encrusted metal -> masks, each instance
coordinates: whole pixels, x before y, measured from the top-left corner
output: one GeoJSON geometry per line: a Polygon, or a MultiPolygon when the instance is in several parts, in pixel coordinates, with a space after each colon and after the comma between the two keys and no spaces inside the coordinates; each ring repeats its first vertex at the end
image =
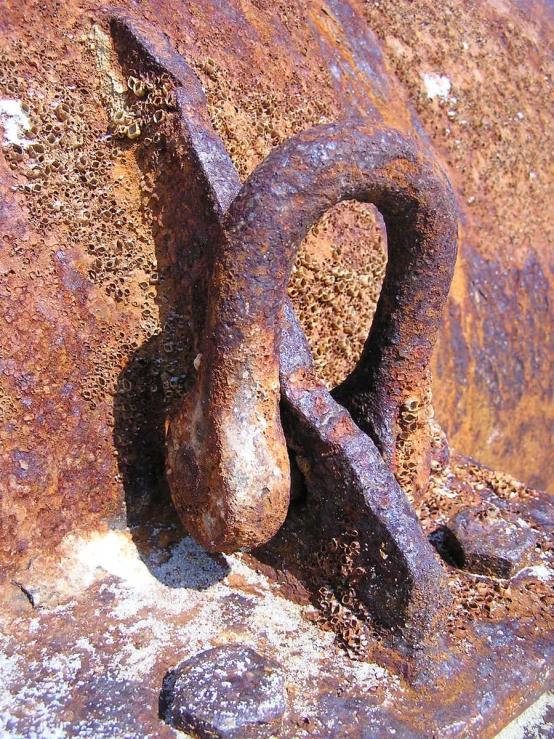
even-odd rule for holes
{"type": "MultiPolygon", "coordinates": [[[[4,731],[25,735],[49,732],[137,737],[174,735],[161,720],[159,692],[168,669],[214,647],[245,644],[283,667],[288,705],[280,736],[491,737],[553,684],[553,516],[549,496],[451,451],[434,420],[424,361],[413,367],[416,390],[401,400],[393,393],[407,378],[384,372],[392,394],[377,397],[379,356],[367,355],[347,383],[342,381],[359,357],[376,306],[386,261],[384,227],[370,205],[348,201],[324,213],[301,247],[288,290],[312,351],[286,300],[278,332],[280,418],[290,460],[292,501],[284,524],[266,545],[231,555],[208,554],[185,535],[168,501],[164,422],[174,420],[202,365],[207,309],[214,301],[213,267],[228,244],[229,207],[260,159],[293,134],[344,116],[363,117],[371,136],[391,125],[421,142],[429,138],[455,187],[463,224],[462,254],[434,361],[434,399],[454,447],[518,474],[532,487],[548,485],[549,339],[548,231],[549,133],[540,125],[548,105],[549,60],[545,50],[553,29],[542,0],[524,14],[490,5],[477,15],[458,3],[447,10],[424,1],[370,4],[349,0],[304,4],[201,0],[192,4],[155,0],[117,3],[162,28],[191,63],[189,67],[160,32],[131,18],[112,22],[91,2],[35,7],[5,2],[0,80],[3,135],[0,196],[4,225],[0,271],[5,318],[0,407],[4,483],[0,544],[4,731]],[[431,73],[441,39],[449,52],[440,77],[431,73]],[[12,109],[22,126],[16,143],[7,127],[12,109]],[[342,386],[329,394],[317,377],[342,386]],[[523,89],[513,63],[530,83],[523,89]],[[429,81],[446,91],[432,97],[429,81]],[[385,422],[373,413],[383,402],[385,422]]],[[[270,175],[289,185],[296,169],[288,164],[270,175]]],[[[302,181],[319,181],[322,162],[316,157],[302,181]]],[[[340,128],[324,128],[323,142],[340,139],[340,128]]],[[[288,219],[298,216],[297,203],[282,199],[288,219]]],[[[286,232],[275,253],[295,251],[286,232]]],[[[400,323],[410,327],[415,292],[400,323]]]]}

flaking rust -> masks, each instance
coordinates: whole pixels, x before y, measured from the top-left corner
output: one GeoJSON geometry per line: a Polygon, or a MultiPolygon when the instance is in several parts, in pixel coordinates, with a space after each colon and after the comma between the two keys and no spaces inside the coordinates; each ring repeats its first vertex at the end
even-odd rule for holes
{"type": "MultiPolygon", "coordinates": [[[[170,410],[167,423],[167,474],[174,502],[191,535],[206,548],[220,552],[259,547],[279,532],[289,508],[290,478],[289,452],[309,491],[301,519],[292,525],[307,551],[317,542],[321,544],[311,585],[323,583],[319,594],[342,593],[338,609],[352,608],[371,628],[358,633],[354,615],[347,629],[356,657],[382,659],[416,682],[421,675],[471,681],[475,659],[494,661],[476,631],[473,659],[444,660],[452,599],[445,573],[427,539],[413,508],[397,481],[407,474],[419,505],[428,486],[431,469],[448,463],[449,447],[434,425],[430,396],[429,363],[456,261],[457,222],[454,198],[445,176],[418,144],[394,130],[356,119],[315,127],[278,146],[243,185],[209,119],[198,78],[159,31],[114,12],[110,27],[125,71],[152,71],[169,77],[175,86],[176,112],[166,124],[164,145],[153,153],[137,153],[159,178],[168,178],[161,192],[189,184],[186,209],[168,204],[164,226],[175,231],[174,245],[191,238],[203,246],[187,256],[174,249],[171,256],[184,293],[175,299],[192,302],[189,325],[195,335],[196,379],[186,398],[170,410]],[[316,377],[309,347],[285,293],[296,251],[312,225],[333,205],[349,198],[374,203],[381,212],[387,228],[389,259],[376,314],[360,361],[349,377],[330,395],[316,377]],[[371,635],[378,635],[379,648],[366,648],[371,635]],[[329,551],[338,562],[329,567],[329,551]]],[[[530,672],[525,672],[525,684],[534,685],[530,672]]]]}
{"type": "MultiPolygon", "coordinates": [[[[347,121],[306,131],[275,150],[253,174],[231,206],[225,223],[230,236],[224,246],[219,282],[225,292],[226,324],[240,315],[241,304],[248,304],[248,315],[241,320],[267,331],[278,325],[281,330],[269,335],[273,342],[273,373],[279,357],[281,390],[287,414],[286,430],[292,448],[299,454],[313,505],[320,511],[316,525],[326,538],[341,534],[351,525],[360,532],[361,549],[354,566],[366,571],[353,585],[374,618],[393,632],[401,643],[421,647],[440,633],[449,600],[442,570],[434,558],[417,520],[383,456],[392,466],[398,410],[410,399],[423,399],[427,368],[443,302],[447,294],[456,256],[456,220],[451,193],[438,169],[413,144],[394,131],[369,125],[362,121],[347,121]],[[312,224],[330,207],[348,197],[373,202],[381,209],[390,232],[390,257],[376,317],[353,384],[363,399],[365,418],[359,413],[358,427],[372,431],[383,451],[382,457],[369,435],[361,433],[344,407],[337,405],[315,378],[307,344],[290,308],[283,322],[284,293],[296,251],[312,224]]],[[[355,407],[357,392],[344,390],[343,397],[355,407]]],[[[418,456],[429,469],[430,460],[420,444],[418,456]]],[[[232,364],[240,367],[238,354],[232,364]]]]}
{"type": "MultiPolygon", "coordinates": [[[[281,413],[295,495],[284,524],[269,544],[243,554],[212,558],[185,536],[165,498],[164,419],[173,419],[202,364],[207,302],[215,258],[226,245],[225,215],[242,186],[219,138],[211,128],[202,91],[165,36],[134,21],[113,23],[124,74],[119,73],[108,33],[93,4],[67,2],[29,13],[24,4],[7,4],[1,78],[2,97],[20,105],[32,124],[20,144],[4,145],[0,159],[5,227],[1,295],[6,307],[2,439],[6,446],[2,559],[20,567],[2,593],[3,729],[26,736],[62,732],[103,736],[169,736],[174,730],[160,722],[157,704],[163,673],[193,652],[242,641],[283,666],[294,713],[284,736],[491,737],[550,685],[554,653],[552,507],[547,498],[500,474],[448,452],[434,424],[423,362],[415,374],[423,388],[388,408],[397,421],[389,427],[394,450],[388,453],[369,420],[366,431],[318,382],[302,332],[286,303],[278,340],[281,413]],[[58,586],[43,558],[71,530],[61,562],[65,585],[58,586]],[[426,657],[433,684],[414,688],[374,661],[410,676],[426,657]],[[393,477],[414,495],[421,529],[393,477]],[[121,527],[121,481],[125,492],[128,531],[121,527]],[[443,557],[441,567],[430,558],[426,535],[443,557]],[[425,489],[430,442],[432,463],[429,489],[425,489]],[[454,603],[445,623],[448,597],[445,574],[454,603]],[[117,528],[93,533],[100,520],[117,528]]],[[[550,387],[540,373],[548,342],[548,291],[539,254],[518,271],[508,271],[524,232],[498,263],[481,259],[517,228],[538,232],[549,169],[535,152],[546,150],[535,115],[549,106],[534,79],[545,54],[526,66],[531,87],[510,103],[510,71],[528,46],[511,44],[523,28],[513,12],[515,31],[486,11],[477,24],[466,7],[449,16],[448,42],[463,35],[465,52],[449,42],[446,66],[460,107],[417,99],[421,73],[433,61],[444,18],[425,2],[371,5],[368,27],[355,0],[302,6],[286,1],[275,14],[266,4],[217,3],[203,0],[172,15],[168,2],[145,0],[139,13],[156,19],[187,51],[205,83],[211,115],[242,175],[287,136],[352,109],[372,115],[370,88],[375,14],[383,12],[384,53],[400,50],[405,63],[398,68],[429,133],[453,168],[464,161],[457,192],[465,202],[467,178],[480,158],[472,193],[490,190],[488,200],[466,207],[464,228],[479,223],[479,251],[464,246],[468,296],[459,282],[450,308],[447,347],[443,346],[443,385],[457,391],[441,409],[468,429],[461,447],[489,439],[492,421],[477,394],[464,402],[478,357],[482,383],[498,405],[497,428],[519,444],[510,451],[544,484],[528,435],[545,438],[537,399],[550,387]],[[525,167],[519,183],[533,170],[532,205],[518,186],[519,208],[503,233],[482,216],[513,196],[501,170],[513,170],[514,152],[525,167]],[[352,89],[346,73],[332,95],[325,70],[344,69],[343,59],[358,77],[352,89]],[[460,58],[481,70],[483,79],[471,98],[475,77],[460,58]],[[499,68],[503,81],[500,100],[489,96],[499,68]],[[409,39],[416,15],[432,22],[409,39]],[[486,57],[474,55],[488,26],[486,57]],[[518,144],[516,129],[536,146],[518,144]],[[450,138],[436,132],[442,118],[450,138]],[[232,55],[220,44],[233,38],[232,55]]],[[[303,245],[290,292],[314,353],[317,372],[338,383],[358,355],[378,297],[385,248],[370,249],[373,208],[347,201],[326,213],[303,245]],[[379,270],[365,266],[376,255],[379,270]]],[[[386,122],[409,130],[400,86],[393,82],[377,106],[386,122]]],[[[357,393],[343,384],[341,404],[357,393]]]]}

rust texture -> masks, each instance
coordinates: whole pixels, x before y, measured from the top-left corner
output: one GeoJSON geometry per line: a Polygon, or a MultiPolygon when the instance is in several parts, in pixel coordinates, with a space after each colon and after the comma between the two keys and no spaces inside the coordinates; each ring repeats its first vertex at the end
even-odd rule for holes
{"type": "MultiPolygon", "coordinates": [[[[372,129],[360,122],[313,130],[279,150],[250,179],[232,211],[225,226],[232,235],[215,267],[214,282],[229,314],[216,318],[210,315],[199,361],[201,369],[193,394],[214,398],[212,384],[224,386],[219,404],[234,406],[228,383],[205,378],[219,370],[209,367],[223,353],[228,364],[251,361],[243,324],[235,361],[228,345],[230,326],[245,320],[236,310],[240,303],[248,302],[247,320],[260,335],[252,352],[255,357],[271,347],[273,379],[268,365],[262,367],[259,374],[274,384],[269,389],[275,411],[277,362],[279,354],[274,326],[278,323],[293,258],[292,248],[297,248],[314,222],[335,203],[349,199],[374,201],[383,210],[389,234],[389,266],[367,346],[358,366],[337,393],[345,405],[354,408],[357,424],[370,433],[394,471],[397,442],[412,446],[411,463],[420,460],[421,488],[425,489],[429,471],[431,444],[428,425],[418,432],[425,440],[418,444],[414,420],[430,395],[428,366],[456,259],[456,223],[452,198],[445,180],[432,163],[424,159],[415,146],[393,131],[372,129]],[[269,251],[265,276],[255,264],[259,250],[269,251]],[[258,223],[260,231],[247,235],[244,245],[242,232],[246,221],[258,223]],[[249,295],[249,276],[254,269],[259,283],[255,295],[249,295]],[[263,202],[265,224],[247,200],[263,202]],[[294,182],[275,182],[274,168],[289,175],[294,182]],[[402,411],[409,429],[396,438],[402,411]],[[272,246],[265,237],[262,228],[276,232],[272,246]],[[284,169],[284,162],[292,159],[299,172],[284,169]],[[293,193],[287,213],[283,212],[290,187],[293,193]],[[288,251],[278,247],[287,238],[291,242],[288,251]],[[271,219],[274,212],[280,216],[279,228],[271,219]],[[257,324],[256,317],[263,317],[267,327],[257,324]],[[216,358],[210,357],[209,346],[215,346],[216,358]],[[212,336],[214,325],[222,327],[212,336]],[[316,202],[314,192],[322,192],[316,202]]],[[[202,178],[217,217],[221,218],[241,183],[207,115],[203,95],[196,77],[181,57],[173,53],[162,34],[121,16],[111,22],[116,36],[126,35],[126,42],[140,46],[149,61],[173,77],[178,84],[176,98],[181,117],[183,145],[198,162],[202,178]]],[[[180,434],[187,433],[192,415],[198,419],[198,439],[193,448],[208,436],[217,450],[221,445],[221,419],[216,434],[206,434],[196,404],[205,407],[209,401],[187,398],[188,410],[180,413],[180,434]]],[[[236,436],[245,439],[252,419],[243,407],[243,433],[236,436]]],[[[176,497],[181,500],[185,489],[195,499],[194,487],[181,482],[176,497]]],[[[255,538],[238,540],[235,546],[253,545],[255,538]]],[[[203,542],[215,547],[216,540],[205,532],[203,542]]],[[[125,45],[121,52],[127,67],[129,47],[125,45]]],[[[268,456],[278,445],[265,441],[268,456]]],[[[248,484],[243,481],[238,492],[244,496],[248,484]]],[[[268,539],[275,528],[270,526],[263,535],[268,539]]],[[[190,455],[179,443],[179,454],[190,455]]],[[[236,376],[241,378],[241,365],[237,363],[236,376]]],[[[220,487],[204,483],[205,489],[220,487]]],[[[217,294],[214,303],[222,300],[217,294]]]]}
{"type": "Polygon", "coordinates": [[[208,739],[268,739],[283,733],[283,717],[286,710],[286,701],[284,687],[284,673],[278,664],[263,657],[247,646],[239,644],[208,650],[179,665],[166,676],[162,693],[166,719],[172,725],[200,737],[208,739]]]}
{"type": "MultiPolygon", "coordinates": [[[[194,528],[210,546],[236,546],[250,546],[277,529],[269,518],[271,509],[279,526],[287,509],[289,484],[284,446],[278,415],[279,323],[295,251],[313,223],[331,206],[344,199],[370,200],[379,205],[388,227],[390,260],[374,323],[360,363],[338,394],[344,404],[352,408],[359,426],[370,431],[394,470],[400,411],[416,411],[430,392],[427,369],[454,266],[456,251],[456,225],[451,198],[437,170],[397,133],[357,123],[345,122],[300,134],[278,149],[253,174],[231,206],[225,225],[229,235],[216,259],[198,380],[177,420],[172,421],[169,449],[175,444],[175,461],[170,457],[172,476],[181,475],[177,485],[190,496],[188,518],[194,516],[194,528]],[[193,485],[188,467],[196,465],[214,475],[193,485]],[[239,512],[238,501],[251,497],[252,513],[239,512]],[[255,523],[250,534],[230,533],[242,524],[248,531],[250,515],[255,523]],[[207,501],[207,491],[221,490],[221,502],[207,501]],[[202,518],[207,510],[214,521],[211,532],[202,518]],[[221,516],[229,519],[215,524],[217,507],[221,516]],[[255,508],[266,500],[267,512],[255,508]],[[246,442],[252,434],[254,449],[246,442]]],[[[412,459],[421,459],[419,473],[424,479],[430,470],[431,434],[422,442],[408,432],[401,441],[407,444],[416,438],[412,459]]]]}
{"type": "MultiPolygon", "coordinates": [[[[462,210],[461,256],[433,364],[437,415],[454,445],[537,486],[548,488],[552,396],[549,357],[552,353],[549,200],[551,129],[542,112],[549,110],[551,64],[545,53],[552,31],[551,13],[540,2],[527,14],[514,6],[488,6],[478,16],[466,2],[448,3],[446,26],[439,7],[382,3],[376,7],[352,2],[274,8],[200,5],[186,9],[176,0],[141,5],[141,14],[164,30],[185,54],[203,83],[211,118],[243,179],[275,146],[299,130],[344,115],[364,115],[418,136],[428,135],[453,184],[462,210]],[[457,103],[427,96],[421,78],[426,71],[448,74],[457,103]],[[236,40],[232,56],[226,52],[230,37],[236,40]],[[516,80],[508,72],[515,63],[519,71],[516,80]],[[515,196],[523,206],[511,208],[515,196]],[[392,66],[406,88],[391,73],[392,66]]],[[[92,29],[103,21],[92,4],[43,7],[30,1],[21,6],[6,3],[2,18],[2,98],[23,100],[36,131],[25,135],[39,145],[18,151],[3,145],[2,295],[8,319],[2,339],[2,442],[5,450],[2,555],[4,566],[26,562],[35,550],[54,545],[71,529],[122,516],[141,507],[140,500],[165,495],[162,478],[163,397],[184,393],[194,374],[189,316],[177,311],[175,265],[167,258],[172,246],[156,196],[134,158],[135,142],[155,136],[151,131],[134,140],[105,137],[114,113],[106,105],[106,71],[98,61],[102,46],[92,29]],[[66,296],[52,312],[44,307],[54,294],[66,296]]],[[[331,211],[311,233],[292,273],[290,293],[313,351],[318,374],[332,387],[352,369],[367,334],[385,260],[382,234],[369,209],[349,209],[348,203],[331,211]]],[[[195,200],[197,168],[171,170],[171,156],[157,143],[149,148],[185,186],[174,209],[196,213],[203,200],[195,200]]],[[[191,268],[204,258],[200,238],[181,246],[191,268]]],[[[200,279],[195,305],[201,313],[204,293],[200,279]]]]}
{"type": "MultiPolygon", "coordinates": [[[[394,446],[398,409],[410,402],[423,404],[427,365],[453,269],[456,251],[456,222],[447,188],[438,171],[395,132],[356,122],[314,129],[289,140],[256,170],[232,205],[226,224],[230,232],[217,273],[227,321],[241,330],[239,343],[229,346],[222,334],[216,344],[225,347],[233,373],[244,383],[250,332],[262,327],[262,342],[254,344],[254,357],[266,360],[262,348],[273,347],[271,358],[275,373],[279,355],[283,396],[290,414],[286,429],[302,459],[301,470],[307,475],[309,490],[319,498],[319,528],[323,537],[343,536],[350,527],[358,532],[361,549],[354,562],[362,572],[351,583],[377,622],[399,632],[411,648],[438,632],[449,600],[441,574],[404,497],[375,448],[315,379],[307,348],[290,310],[278,346],[274,327],[278,324],[293,253],[318,215],[342,198],[370,199],[380,207],[389,229],[390,266],[365,354],[355,374],[359,395],[365,392],[365,427],[370,427],[385,453],[394,446]],[[246,315],[239,313],[241,304],[249,306],[246,315]],[[406,282],[406,275],[414,275],[414,282],[406,282]],[[246,283],[251,274],[253,285],[246,283]]],[[[265,363],[250,392],[272,380],[269,363],[265,363]]],[[[421,445],[415,449],[429,470],[429,446],[421,445]]],[[[353,407],[360,396],[344,390],[353,407]]]]}
{"type": "MultiPolygon", "coordinates": [[[[387,644],[400,652],[402,659],[394,661],[397,670],[418,680],[427,668],[426,660],[431,652],[444,649],[443,635],[452,600],[444,573],[435,558],[413,510],[375,445],[354,423],[348,412],[334,400],[321,382],[317,380],[309,348],[290,307],[286,306],[281,345],[281,378],[283,398],[283,419],[288,442],[295,454],[295,460],[303,474],[309,494],[302,536],[314,546],[317,540],[323,556],[315,563],[316,579],[325,583],[324,587],[345,591],[344,604],[352,607],[357,601],[360,616],[371,623],[387,644]],[[333,559],[339,560],[337,569],[328,568],[333,559]]],[[[353,652],[363,654],[368,647],[367,637],[351,627],[353,652]]]]}
{"type": "MultiPolygon", "coordinates": [[[[405,737],[490,738],[536,698],[552,679],[552,641],[540,620],[532,626],[520,615],[518,625],[510,617],[522,608],[518,600],[530,602],[539,596],[526,577],[511,583],[511,592],[503,595],[495,589],[490,618],[470,608],[463,620],[464,636],[452,642],[450,659],[444,663],[439,683],[429,690],[413,689],[379,668],[374,678],[375,664],[364,673],[363,665],[347,657],[342,649],[329,643],[329,633],[315,627],[287,597],[280,596],[278,572],[262,576],[252,570],[245,579],[244,559],[233,554],[228,560],[231,570],[218,566],[188,539],[183,552],[174,549],[173,558],[181,557],[180,572],[167,556],[167,547],[156,545],[160,533],[150,529],[149,567],[160,567],[175,578],[170,589],[154,578],[138,587],[99,570],[100,577],[82,592],[78,575],[71,569],[71,587],[65,594],[51,584],[46,590],[49,600],[38,600],[36,610],[14,597],[0,611],[4,658],[19,665],[4,684],[3,700],[10,706],[0,718],[8,734],[33,735],[62,724],[66,737],[89,733],[102,739],[120,735],[135,739],[175,736],[158,714],[158,695],[168,669],[206,649],[247,642],[254,650],[280,664],[285,674],[287,697],[292,706],[282,729],[282,737],[354,738],[390,736],[391,727],[405,737]],[[294,631],[272,616],[288,602],[288,618],[294,617],[294,631]],[[197,590],[189,578],[192,571],[214,585],[197,590]]],[[[473,578],[461,571],[460,577],[469,587],[473,578]]],[[[92,555],[88,565],[94,570],[98,560],[92,555]]],[[[491,581],[479,579],[482,588],[491,581]]],[[[41,578],[47,569],[43,559],[41,578]]]]}
{"type": "MultiPolygon", "coordinates": [[[[342,118],[364,116],[375,128],[394,127],[432,151],[452,182],[461,213],[460,258],[433,362],[436,413],[454,446],[541,488],[551,487],[552,383],[552,118],[552,11],[545,3],[494,2],[475,9],[469,0],[362,3],[357,0],[293,3],[146,0],[132,10],[165,32],[189,64],[181,67],[162,33],[150,51],[144,38],[139,51],[126,36],[126,57],[118,60],[110,46],[108,24],[94,3],[1,2],[0,99],[20,100],[30,124],[21,145],[7,142],[2,118],[0,286],[4,321],[0,330],[2,488],[0,540],[4,606],[11,593],[16,609],[36,609],[5,620],[10,655],[24,655],[15,682],[21,700],[8,720],[13,731],[44,731],[29,684],[49,698],[50,716],[74,727],[86,724],[95,735],[166,735],[155,711],[162,677],[177,659],[193,657],[199,624],[213,626],[213,611],[199,616],[197,604],[178,619],[158,611],[159,590],[150,597],[148,608],[174,635],[173,643],[158,639],[156,667],[123,683],[111,669],[118,643],[130,654],[142,640],[124,631],[114,640],[105,624],[119,617],[111,580],[63,611],[48,608],[31,579],[44,580],[41,557],[71,532],[128,524],[143,561],[162,562],[183,534],[169,507],[164,474],[164,420],[195,383],[214,247],[223,242],[221,217],[244,181],[275,147],[301,131],[342,118]],[[62,650],[81,657],[88,688],[74,682],[60,702],[47,653],[55,660],[62,650]],[[447,96],[429,97],[424,79],[428,72],[447,76],[452,86],[447,96]],[[118,689],[136,718],[110,700],[118,689]],[[192,66],[205,92],[186,87],[192,66]],[[89,656],[80,637],[90,637],[99,653],[89,656]],[[52,640],[36,637],[36,619],[52,640]],[[137,524],[147,519],[151,537],[137,524]]],[[[362,687],[353,660],[396,662],[369,588],[362,589],[361,530],[334,519],[337,509],[323,510],[309,451],[335,440],[281,406],[295,489],[302,488],[301,468],[311,494],[292,503],[287,521],[270,544],[243,558],[250,571],[271,573],[270,590],[316,606],[313,639],[337,636],[314,686],[314,713],[300,714],[291,736],[387,736],[390,726],[406,736],[491,736],[552,683],[552,587],[545,574],[552,562],[552,505],[546,495],[453,453],[451,460],[426,402],[423,409],[400,405],[396,438],[429,428],[433,438],[432,476],[425,496],[417,493],[407,451],[396,477],[414,502],[423,531],[440,553],[454,602],[446,627],[450,651],[435,654],[444,685],[420,691],[386,680],[370,695],[362,687]],[[538,565],[507,580],[458,570],[443,530],[466,507],[501,509],[501,517],[523,519],[540,538],[524,562],[538,565]]],[[[292,271],[289,293],[315,359],[305,353],[306,403],[315,396],[348,427],[351,421],[310,374],[314,372],[330,388],[342,382],[359,359],[381,288],[387,249],[384,225],[369,205],[346,202],[329,210],[307,235],[292,271]]],[[[245,639],[278,661],[291,636],[251,630],[252,601],[263,596],[241,573],[230,576],[220,604],[224,628],[201,642],[202,649],[245,639]]],[[[363,553],[385,577],[391,558],[408,576],[413,562],[396,558],[393,541],[420,529],[366,434],[360,434],[407,527],[387,533],[387,511],[380,511],[384,547],[363,553]]],[[[373,494],[352,485],[336,496],[372,514],[373,494]]],[[[417,587],[397,596],[417,613],[417,587]]],[[[330,479],[339,471],[331,458],[326,468],[330,479]]],[[[410,652],[410,619],[402,646],[410,652]]],[[[431,560],[424,536],[423,563],[431,560]]],[[[194,571],[196,554],[184,569],[194,571]]]]}
{"type": "Polygon", "coordinates": [[[222,288],[226,308],[236,293],[238,303],[244,293],[251,307],[247,320],[277,323],[296,250],[312,226],[326,210],[342,200],[354,199],[376,203],[387,226],[389,261],[374,320],[360,361],[347,380],[334,393],[351,412],[358,425],[373,437],[386,461],[396,470],[399,441],[397,436],[403,412],[407,422],[403,440],[407,445],[415,438],[413,459],[421,459],[420,487],[425,489],[430,461],[430,438],[418,443],[416,430],[417,409],[427,404],[430,391],[427,371],[454,269],[457,243],[456,212],[449,187],[436,166],[399,133],[358,122],[344,122],[299,134],[274,152],[253,174],[232,206],[227,226],[231,234],[216,274],[228,275],[229,284],[222,288]],[[253,290],[246,290],[240,280],[251,275],[258,281],[253,290]]]}
{"type": "Polygon", "coordinates": [[[455,562],[461,567],[477,574],[491,575],[509,580],[521,570],[532,564],[539,539],[536,531],[513,515],[503,513],[495,506],[473,509],[463,509],[449,521],[445,530],[445,545],[455,562]]]}

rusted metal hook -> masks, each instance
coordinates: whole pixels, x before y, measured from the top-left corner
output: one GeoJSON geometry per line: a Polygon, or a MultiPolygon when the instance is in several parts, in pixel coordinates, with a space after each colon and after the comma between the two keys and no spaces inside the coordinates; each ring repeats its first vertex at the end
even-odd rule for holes
{"type": "MultiPolygon", "coordinates": [[[[355,588],[377,623],[397,632],[407,650],[417,649],[439,634],[450,600],[444,574],[389,466],[395,464],[398,420],[403,408],[413,411],[426,401],[428,366],[456,257],[457,224],[452,192],[442,172],[417,144],[396,131],[355,120],[319,127],[298,135],[273,151],[241,188],[238,176],[208,117],[198,79],[158,31],[119,16],[111,20],[114,36],[141,49],[149,64],[170,74],[175,81],[179,120],[175,134],[195,159],[221,230],[216,248],[196,383],[182,405],[171,415],[167,437],[167,472],[175,503],[191,534],[208,549],[227,551],[257,546],[274,536],[287,514],[290,485],[288,457],[279,404],[282,396],[282,416],[288,443],[297,454],[311,496],[310,503],[324,539],[339,536],[347,527],[360,535],[355,588]],[[284,294],[297,248],[313,223],[329,208],[346,198],[374,202],[386,220],[390,258],[376,316],[359,365],[336,393],[343,405],[352,409],[356,423],[316,379],[305,337],[284,294]]],[[[429,464],[424,452],[422,468],[429,464]]]]}

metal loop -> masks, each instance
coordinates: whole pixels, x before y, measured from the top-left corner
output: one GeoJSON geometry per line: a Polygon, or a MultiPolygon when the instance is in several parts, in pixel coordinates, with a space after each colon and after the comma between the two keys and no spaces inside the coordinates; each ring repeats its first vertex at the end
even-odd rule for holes
{"type": "Polygon", "coordinates": [[[360,405],[384,451],[390,454],[395,416],[408,395],[421,392],[455,263],[457,228],[450,187],[438,167],[412,142],[394,130],[372,126],[363,121],[348,121],[316,128],[296,136],[275,150],[252,174],[231,205],[224,221],[226,236],[215,262],[198,380],[180,416],[179,448],[171,455],[173,476],[184,465],[199,471],[195,485],[188,475],[178,494],[203,543],[212,548],[252,547],[270,538],[283,522],[288,505],[290,482],[287,451],[279,414],[279,375],[280,329],[287,285],[297,249],[312,225],[326,210],[342,200],[355,199],[376,204],[383,215],[389,235],[389,263],[374,323],[361,361],[353,374],[355,392],[349,394],[350,382],[342,392],[355,408],[360,405]]]}

